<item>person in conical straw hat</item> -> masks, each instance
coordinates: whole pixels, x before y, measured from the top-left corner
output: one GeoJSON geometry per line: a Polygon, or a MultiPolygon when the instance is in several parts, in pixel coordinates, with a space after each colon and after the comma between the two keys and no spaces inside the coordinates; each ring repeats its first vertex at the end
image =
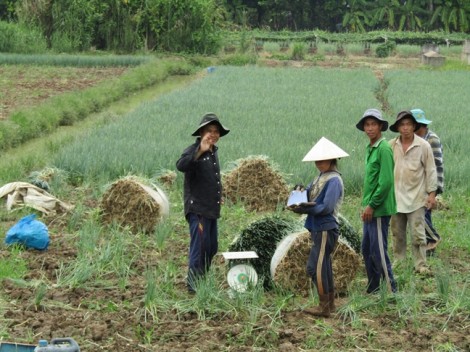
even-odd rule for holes
{"type": "Polygon", "coordinates": [[[313,161],[320,174],[307,186],[308,202],[288,208],[297,213],[308,214],[304,225],[310,232],[313,243],[307,263],[307,272],[317,290],[320,302],[319,306],[313,309],[305,309],[304,312],[315,316],[328,317],[335,311],[335,296],[331,255],[337,243],[339,235],[338,221],[337,216],[344,193],[343,181],[337,167],[338,159],[349,156],[345,151],[323,136],[304,157],[302,161],[313,161]]]}

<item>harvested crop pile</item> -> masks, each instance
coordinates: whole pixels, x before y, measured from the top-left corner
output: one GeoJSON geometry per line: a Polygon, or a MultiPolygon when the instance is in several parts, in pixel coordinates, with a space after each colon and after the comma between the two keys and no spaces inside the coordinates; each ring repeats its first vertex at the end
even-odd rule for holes
{"type": "Polygon", "coordinates": [[[232,202],[235,203],[239,201],[243,202],[249,211],[275,211],[281,203],[283,206],[289,196],[289,189],[283,177],[268,161],[266,157],[260,156],[255,156],[236,161],[238,166],[224,176],[224,196],[232,202]]]}
{"type": "MultiPolygon", "coordinates": [[[[307,296],[312,283],[306,272],[306,265],[312,244],[309,230],[290,234],[283,239],[277,248],[273,256],[271,263],[271,275],[276,285],[281,288],[307,296]]],[[[360,263],[360,257],[343,238],[340,237],[332,258],[335,289],[338,294],[343,294],[347,292],[348,285],[353,281],[360,263]]]]}
{"type": "Polygon", "coordinates": [[[163,170],[157,177],[157,179],[160,184],[165,186],[170,187],[175,183],[177,176],[176,172],[171,170],[163,170]]]}
{"type": "Polygon", "coordinates": [[[153,232],[158,222],[169,214],[169,204],[166,196],[161,189],[154,185],[148,186],[135,178],[131,177],[126,177],[113,183],[104,194],[100,205],[102,220],[106,224],[116,223],[122,226],[129,227],[132,232],[136,233],[140,231],[147,233],[153,232]]]}
{"type": "Polygon", "coordinates": [[[260,279],[259,282],[263,282],[264,288],[269,289],[272,285],[270,271],[270,267],[271,259],[276,249],[276,244],[289,233],[298,226],[297,221],[275,215],[266,217],[252,223],[245,229],[240,234],[229,247],[229,252],[244,251],[255,251],[259,258],[246,260],[247,263],[251,264],[256,271],[260,279]]]}

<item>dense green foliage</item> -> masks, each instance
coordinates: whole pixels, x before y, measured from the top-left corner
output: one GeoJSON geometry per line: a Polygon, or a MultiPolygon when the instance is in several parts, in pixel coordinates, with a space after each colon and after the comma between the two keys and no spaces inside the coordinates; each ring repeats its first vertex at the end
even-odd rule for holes
{"type": "Polygon", "coordinates": [[[19,0],[10,2],[15,3],[14,10],[6,14],[0,14],[0,18],[15,18],[18,23],[37,29],[42,33],[49,47],[57,52],[72,52],[88,50],[94,47],[101,50],[112,50],[116,52],[132,52],[143,49],[213,54],[219,47],[218,31],[221,26],[221,8],[217,7],[215,0],[152,0],[140,1],[88,0],[59,0],[51,1],[19,0]]]}
{"type": "Polygon", "coordinates": [[[379,57],[388,57],[396,47],[396,43],[393,41],[388,41],[384,43],[379,45],[376,49],[376,56],[379,57]]]}
{"type": "Polygon", "coordinates": [[[41,53],[46,51],[47,46],[43,36],[39,31],[29,29],[24,26],[20,26],[10,23],[0,21],[0,52],[11,52],[23,54],[32,53],[41,53]]]}
{"type": "Polygon", "coordinates": [[[227,7],[233,21],[240,24],[247,24],[252,27],[261,28],[269,27],[274,30],[288,29],[296,31],[303,30],[320,29],[330,31],[343,31],[362,32],[379,29],[420,31],[439,30],[468,32],[470,28],[470,2],[462,0],[374,0],[348,0],[344,1],[330,0],[267,0],[263,1],[241,0],[227,0],[227,7]]]}
{"type": "MultiPolygon", "coordinates": [[[[268,32],[267,36],[280,31],[307,32],[305,40],[322,39],[322,33],[338,33],[397,32],[412,32],[403,36],[387,35],[389,39],[410,44],[451,40],[449,33],[469,34],[470,30],[470,2],[461,0],[374,0],[348,0],[344,1],[330,0],[267,0],[261,1],[239,0],[72,0],[37,1],[33,0],[0,0],[0,20],[15,22],[24,25],[14,33],[17,37],[25,27],[32,28],[34,37],[38,31],[43,37],[38,41],[56,52],[74,52],[95,49],[126,53],[142,50],[158,50],[210,54],[216,53],[221,47],[221,30],[234,31],[252,29],[262,29],[268,32]],[[428,32],[436,32],[429,37],[428,32]]],[[[362,39],[372,41],[384,41],[384,36],[379,37],[362,39]]],[[[14,52],[14,48],[9,48],[8,52],[14,52]]],[[[349,37],[341,37],[346,42],[349,37]]],[[[458,40],[463,41],[462,35],[458,40]]],[[[355,36],[354,41],[360,40],[355,36]]]]}

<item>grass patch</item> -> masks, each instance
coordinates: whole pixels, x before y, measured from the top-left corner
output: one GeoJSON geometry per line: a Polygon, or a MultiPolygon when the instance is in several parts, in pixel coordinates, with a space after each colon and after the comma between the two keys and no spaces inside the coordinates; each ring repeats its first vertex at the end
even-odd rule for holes
{"type": "Polygon", "coordinates": [[[5,258],[0,258],[0,280],[7,278],[14,279],[18,279],[23,278],[27,271],[27,264],[26,260],[21,257],[22,249],[17,246],[10,246],[8,254],[5,258]]]}

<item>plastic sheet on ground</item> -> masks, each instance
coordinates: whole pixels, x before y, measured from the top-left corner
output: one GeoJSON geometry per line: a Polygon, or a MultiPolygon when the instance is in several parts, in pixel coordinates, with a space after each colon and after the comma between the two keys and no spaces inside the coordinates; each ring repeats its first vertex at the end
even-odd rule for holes
{"type": "Polygon", "coordinates": [[[3,185],[0,189],[0,199],[6,197],[6,206],[7,210],[11,210],[16,207],[27,206],[37,210],[45,214],[48,214],[66,212],[74,208],[73,206],[62,201],[56,198],[44,190],[32,184],[25,182],[14,182],[3,185]]]}

